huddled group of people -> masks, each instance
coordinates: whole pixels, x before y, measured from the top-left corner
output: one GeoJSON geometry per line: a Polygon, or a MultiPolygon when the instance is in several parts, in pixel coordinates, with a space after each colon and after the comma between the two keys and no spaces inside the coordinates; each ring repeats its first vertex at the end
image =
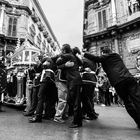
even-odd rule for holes
{"type": "Polygon", "coordinates": [[[99,91],[105,95],[105,105],[110,106],[109,95],[110,90],[115,91],[122,101],[128,113],[133,119],[140,129],[140,87],[136,80],[129,71],[126,67],[121,58],[119,54],[110,52],[112,51],[107,47],[102,50],[101,56],[96,56],[88,52],[84,52],[82,55],[78,47],[73,48],[68,44],[64,44],[62,47],[61,53],[55,56],[51,57],[43,57],[39,59],[36,65],[30,68],[26,71],[27,79],[26,96],[27,100],[26,103],[26,107],[23,113],[24,116],[30,116],[29,123],[42,122],[42,119],[53,120],[60,123],[64,123],[68,117],[72,116],[73,118],[70,128],[82,127],[83,123],[83,119],[96,120],[99,115],[95,110],[94,105],[94,96],[95,90],[98,86],[99,91]],[[101,66],[105,74],[105,78],[103,83],[98,81],[97,85],[97,79],[100,81],[100,76],[97,78],[99,72],[96,67],[101,66]]]}
{"type": "Polygon", "coordinates": [[[93,120],[93,119],[97,119],[99,114],[95,112],[93,98],[94,94],[94,90],[97,81],[96,77],[95,72],[97,66],[96,63],[92,63],[89,59],[83,57],[82,59],[77,55],[80,54],[80,50],[76,47],[72,49],[69,44],[64,44],[62,48],[62,52],[58,55],[53,57],[47,57],[40,59],[37,65],[32,68],[28,69],[29,76],[27,81],[29,82],[28,87],[29,96],[27,96],[29,100],[27,101],[27,105],[24,112],[24,116],[33,116],[29,119],[29,123],[40,122],[44,119],[52,119],[57,122],[63,123],[65,119],[69,117],[69,116],[73,116],[73,120],[70,127],[82,127],[82,119],[85,118],[93,120]]]}

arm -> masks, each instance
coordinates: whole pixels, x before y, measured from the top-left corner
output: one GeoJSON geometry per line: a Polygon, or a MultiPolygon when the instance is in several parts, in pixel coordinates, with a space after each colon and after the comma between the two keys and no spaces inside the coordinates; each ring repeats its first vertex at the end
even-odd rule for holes
{"type": "Polygon", "coordinates": [[[88,53],[85,53],[84,56],[85,57],[91,60],[93,60],[97,62],[101,62],[102,61],[102,57],[100,56],[96,56],[92,54],[88,53]]]}
{"type": "Polygon", "coordinates": [[[73,63],[71,60],[72,60],[71,55],[67,54],[62,54],[61,57],[58,58],[56,62],[58,70],[59,69],[61,69],[69,67],[73,67],[74,64],[73,63]]]}
{"type": "Polygon", "coordinates": [[[71,62],[69,61],[64,64],[60,65],[57,67],[58,69],[69,68],[74,66],[74,62],[71,62]]]}
{"type": "Polygon", "coordinates": [[[51,58],[54,63],[56,63],[57,59],[62,55],[58,54],[60,55],[56,55],[52,57],[51,58]]]}

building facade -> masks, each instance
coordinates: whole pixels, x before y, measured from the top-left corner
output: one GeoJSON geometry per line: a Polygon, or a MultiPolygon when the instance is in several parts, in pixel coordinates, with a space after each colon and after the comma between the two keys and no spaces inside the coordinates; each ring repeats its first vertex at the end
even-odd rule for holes
{"type": "MultiPolygon", "coordinates": [[[[38,1],[39,0],[0,0],[0,56],[4,56],[5,57],[9,56],[11,57],[15,52],[17,49],[18,51],[21,46],[25,46],[25,43],[33,49],[33,47],[36,53],[37,49],[39,54],[46,54],[53,55],[59,52],[60,48],[59,44],[57,40],[45,15],[38,1]]],[[[20,55],[20,58],[24,56],[25,59],[28,58],[30,52],[26,51],[21,57],[20,55]]]]}
{"type": "Polygon", "coordinates": [[[140,32],[140,0],[84,0],[84,7],[83,38],[84,46],[82,46],[92,53],[96,55],[100,55],[101,54],[101,50],[105,47],[109,47],[114,52],[116,52],[120,54],[129,70],[134,75],[138,72],[140,72],[139,70],[140,64],[140,32]],[[86,45],[89,44],[91,45],[86,45]]]}

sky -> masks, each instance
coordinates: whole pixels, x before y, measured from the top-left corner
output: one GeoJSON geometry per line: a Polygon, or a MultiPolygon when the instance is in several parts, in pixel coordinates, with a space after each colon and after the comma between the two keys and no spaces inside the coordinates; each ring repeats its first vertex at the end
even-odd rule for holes
{"type": "Polygon", "coordinates": [[[82,47],[82,41],[83,23],[83,8],[84,0],[38,0],[46,16],[53,31],[60,45],[67,43],[71,45],[71,47],[76,47],[74,46],[81,47],[82,47]]]}

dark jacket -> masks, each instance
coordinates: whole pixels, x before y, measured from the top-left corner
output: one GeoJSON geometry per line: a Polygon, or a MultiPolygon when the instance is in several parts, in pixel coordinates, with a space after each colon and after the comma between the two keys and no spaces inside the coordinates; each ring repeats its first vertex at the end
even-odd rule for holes
{"type": "Polygon", "coordinates": [[[124,63],[119,54],[115,53],[110,54],[106,55],[99,56],[95,56],[89,53],[85,53],[84,56],[85,57],[91,60],[93,60],[97,62],[100,62],[101,63],[103,68],[106,73],[109,80],[112,86],[114,86],[123,80],[128,79],[126,78],[132,77],[131,73],[129,72],[124,63]]]}
{"type": "Polygon", "coordinates": [[[89,59],[88,59],[84,57],[82,58],[83,62],[83,68],[85,68],[89,67],[92,71],[96,72],[97,67],[97,63],[94,62],[89,59]]]}
{"type": "Polygon", "coordinates": [[[77,61],[77,58],[71,53],[67,53],[69,54],[62,54],[60,59],[57,61],[58,69],[63,69],[61,70],[65,71],[66,75],[66,78],[68,83],[71,82],[73,83],[71,84],[77,85],[82,84],[82,81],[79,70],[79,65],[77,61]],[[74,66],[72,67],[65,67],[65,63],[69,61],[74,62],[74,66]]]}

